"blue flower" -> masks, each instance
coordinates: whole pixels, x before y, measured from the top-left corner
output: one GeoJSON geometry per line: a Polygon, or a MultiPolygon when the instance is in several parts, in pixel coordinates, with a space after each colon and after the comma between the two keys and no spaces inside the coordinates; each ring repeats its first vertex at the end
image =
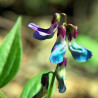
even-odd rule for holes
{"type": "Polygon", "coordinates": [[[59,13],[55,13],[52,20],[50,28],[46,29],[41,28],[37,25],[33,23],[31,23],[28,25],[31,29],[35,30],[35,33],[34,31],[33,36],[35,39],[42,40],[48,39],[52,38],[58,27],[60,19],[60,14],[59,13]]]}
{"type": "Polygon", "coordinates": [[[85,62],[91,58],[92,56],[92,52],[84,47],[79,45],[75,42],[75,40],[77,36],[77,26],[72,26],[74,25],[70,24],[68,25],[68,29],[69,27],[71,32],[67,32],[69,33],[69,39],[68,37],[69,41],[69,49],[74,59],[79,62],[85,62]]]}
{"type": "Polygon", "coordinates": [[[58,63],[57,64],[62,62],[63,60],[63,56],[65,55],[66,51],[67,48],[65,47],[67,46],[66,43],[65,38],[65,34],[66,30],[64,26],[63,25],[58,28],[57,40],[55,44],[52,49],[50,57],[50,62],[54,63],[58,63]]]}
{"type": "MultiPolygon", "coordinates": [[[[78,27],[71,24],[66,24],[66,23],[60,26],[59,27],[60,15],[59,13],[55,13],[52,20],[50,28],[46,29],[41,28],[37,25],[33,24],[35,23],[30,23],[28,26],[34,30],[36,31],[33,34],[34,38],[38,39],[39,40],[51,39],[58,28],[57,39],[51,51],[50,58],[49,57],[50,61],[50,62],[58,64],[57,65],[56,71],[52,74],[55,74],[56,77],[58,82],[58,88],[60,93],[64,93],[66,90],[66,75],[65,68],[67,64],[67,57],[65,55],[67,48],[66,39],[66,35],[68,35],[68,46],[69,50],[71,53],[74,59],[79,62],[85,62],[91,58],[92,56],[92,52],[84,47],[79,45],[75,42],[75,40],[77,37],[78,27]]],[[[49,73],[45,73],[47,74],[43,74],[41,82],[42,86],[42,87],[38,94],[35,95],[35,97],[38,95],[40,95],[41,98],[48,90],[49,80],[49,73]]],[[[65,16],[66,19],[66,15],[64,13],[60,13],[65,16]]]]}

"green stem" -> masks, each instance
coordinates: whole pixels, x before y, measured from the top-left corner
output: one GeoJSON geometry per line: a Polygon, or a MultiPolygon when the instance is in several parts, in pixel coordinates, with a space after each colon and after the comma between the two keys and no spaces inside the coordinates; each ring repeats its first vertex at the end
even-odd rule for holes
{"type": "MultiPolygon", "coordinates": [[[[52,92],[55,79],[55,73],[54,71],[53,76],[51,82],[49,91],[48,92],[48,98],[51,98],[52,96],[52,92]]],[[[55,71],[56,71],[58,65],[57,64],[55,71]]]]}
{"type": "Polygon", "coordinates": [[[65,24],[67,24],[67,16],[68,15],[64,14],[65,18],[65,24]]]}
{"type": "Polygon", "coordinates": [[[5,98],[7,97],[0,92],[0,98],[5,98]]]}
{"type": "Polygon", "coordinates": [[[53,87],[55,79],[55,75],[54,73],[51,81],[49,92],[48,97],[49,98],[51,98],[52,94],[53,87]]]}
{"type": "Polygon", "coordinates": [[[65,16],[65,23],[64,23],[66,27],[67,23],[67,15],[65,13],[61,13],[61,15],[65,16]]]}

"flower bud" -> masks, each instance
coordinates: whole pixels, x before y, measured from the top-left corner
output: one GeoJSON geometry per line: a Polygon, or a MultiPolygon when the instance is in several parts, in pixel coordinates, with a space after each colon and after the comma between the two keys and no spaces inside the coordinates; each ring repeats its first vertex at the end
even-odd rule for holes
{"type": "Polygon", "coordinates": [[[65,66],[63,65],[59,66],[59,64],[56,70],[56,76],[58,83],[58,88],[60,93],[64,93],[66,90],[66,83],[65,85],[66,81],[66,77],[65,66]]]}
{"type": "Polygon", "coordinates": [[[49,80],[49,73],[45,73],[47,74],[43,74],[41,80],[41,82],[42,86],[47,88],[48,90],[49,80]]]}

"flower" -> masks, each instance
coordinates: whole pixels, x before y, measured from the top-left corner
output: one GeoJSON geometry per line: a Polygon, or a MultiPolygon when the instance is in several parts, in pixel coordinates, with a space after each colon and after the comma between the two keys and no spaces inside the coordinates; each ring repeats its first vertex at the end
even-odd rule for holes
{"type": "Polygon", "coordinates": [[[58,29],[57,38],[57,40],[55,44],[52,49],[50,57],[50,62],[54,63],[58,63],[57,64],[62,62],[63,60],[63,56],[64,56],[66,52],[66,48],[67,44],[66,46],[65,36],[66,38],[65,34],[66,30],[64,26],[65,25],[61,25],[58,29]]]}
{"type": "Polygon", "coordinates": [[[75,42],[75,40],[77,36],[77,26],[72,26],[74,25],[70,24],[68,26],[68,30],[70,27],[70,31],[68,32],[69,34],[69,39],[68,37],[69,43],[69,49],[74,59],[79,62],[85,62],[91,58],[92,56],[92,52],[84,47],[79,45],[75,42]]]}
{"type": "Polygon", "coordinates": [[[60,93],[64,93],[66,90],[66,74],[65,67],[67,63],[67,58],[68,57],[64,56],[63,61],[59,64],[58,65],[56,69],[56,73],[55,71],[56,75],[56,76],[58,83],[58,88],[60,93]]]}
{"type": "Polygon", "coordinates": [[[50,57],[50,62],[54,63],[58,63],[57,64],[62,62],[63,60],[63,58],[66,52],[67,47],[66,40],[66,32],[68,35],[68,39],[69,43],[68,44],[69,50],[71,53],[74,59],[79,62],[85,62],[91,58],[92,56],[92,52],[84,47],[79,45],[75,42],[75,40],[77,37],[77,33],[78,29],[77,26],[71,25],[73,24],[69,24],[66,26],[66,30],[64,26],[65,25],[61,25],[58,29],[57,38],[57,40],[52,49],[50,57]]]}
{"type": "MultiPolygon", "coordinates": [[[[59,27],[60,15],[59,13],[55,13],[52,20],[51,25],[49,29],[43,29],[33,23],[30,23],[28,26],[36,31],[33,34],[34,38],[35,38],[39,40],[51,39],[58,28],[57,39],[51,51],[50,58],[49,57],[50,61],[50,62],[55,63],[57,64],[57,68],[56,68],[55,72],[52,73],[56,76],[58,83],[58,88],[60,93],[64,93],[66,90],[66,75],[65,68],[67,64],[67,57],[65,55],[67,48],[66,39],[66,35],[68,35],[68,46],[69,50],[71,53],[74,59],[79,62],[85,62],[91,58],[92,56],[92,52],[84,47],[79,45],[75,42],[76,37],[77,39],[78,27],[71,24],[66,24],[66,23],[60,26],[59,27]]],[[[47,74],[43,74],[41,82],[42,86],[42,87],[38,94],[34,96],[40,95],[38,96],[42,97],[48,90],[49,80],[49,73],[45,73],[47,74]]],[[[61,14],[65,16],[65,20],[66,18],[66,14],[62,13],[61,14]]]]}
{"type": "Polygon", "coordinates": [[[52,38],[58,27],[60,19],[60,14],[59,13],[55,13],[52,20],[50,28],[46,29],[41,28],[37,25],[33,23],[31,23],[28,25],[31,29],[35,30],[35,33],[34,31],[33,36],[35,39],[42,40],[48,39],[52,38]]]}

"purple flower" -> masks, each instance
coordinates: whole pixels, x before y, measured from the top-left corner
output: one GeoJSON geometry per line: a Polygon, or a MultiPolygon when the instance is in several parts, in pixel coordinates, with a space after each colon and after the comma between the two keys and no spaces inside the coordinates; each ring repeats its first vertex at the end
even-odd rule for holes
{"type": "Polygon", "coordinates": [[[36,31],[33,33],[33,37],[36,39],[41,40],[49,39],[52,38],[58,27],[60,19],[60,14],[59,13],[55,13],[52,20],[50,28],[46,29],[41,28],[37,25],[33,24],[35,23],[30,23],[28,26],[32,29],[36,31]]]}

